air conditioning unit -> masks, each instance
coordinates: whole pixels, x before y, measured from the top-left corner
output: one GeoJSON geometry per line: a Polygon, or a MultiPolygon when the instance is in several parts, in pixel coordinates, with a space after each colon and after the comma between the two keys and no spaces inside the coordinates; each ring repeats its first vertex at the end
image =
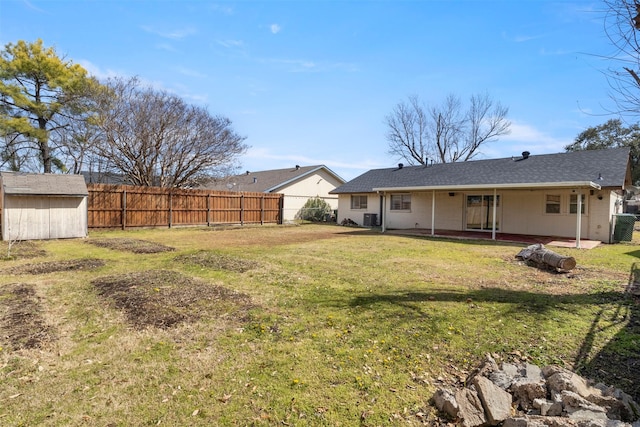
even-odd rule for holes
{"type": "Polygon", "coordinates": [[[372,227],[377,225],[377,214],[373,213],[365,213],[364,215],[363,222],[363,226],[365,226],[372,227]]]}

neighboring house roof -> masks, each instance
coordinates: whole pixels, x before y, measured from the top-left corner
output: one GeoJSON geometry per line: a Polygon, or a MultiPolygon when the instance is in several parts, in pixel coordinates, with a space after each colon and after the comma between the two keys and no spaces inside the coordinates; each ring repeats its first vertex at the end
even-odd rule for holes
{"type": "Polygon", "coordinates": [[[110,172],[81,171],[80,173],[84,178],[86,183],[106,184],[119,185],[127,185],[131,184],[130,181],[125,178],[124,175],[110,172]]]}
{"type": "Polygon", "coordinates": [[[19,195],[40,195],[63,196],[88,196],[88,191],[84,179],[81,175],[55,174],[36,174],[13,172],[0,172],[0,178],[4,194],[19,195]]]}
{"type": "Polygon", "coordinates": [[[630,149],[626,147],[601,150],[587,150],[554,154],[530,155],[525,152],[521,157],[449,163],[370,170],[330,192],[334,194],[385,191],[453,189],[563,187],[572,187],[581,186],[598,188],[607,187],[623,188],[630,184],[629,163],[630,149]]]}
{"type": "Polygon", "coordinates": [[[296,181],[298,181],[319,171],[324,171],[330,174],[340,182],[344,184],[344,180],[324,165],[306,166],[296,166],[292,168],[252,172],[248,171],[243,174],[228,177],[210,182],[204,186],[208,189],[215,189],[227,191],[256,192],[263,192],[267,193],[276,192],[296,181]]]}

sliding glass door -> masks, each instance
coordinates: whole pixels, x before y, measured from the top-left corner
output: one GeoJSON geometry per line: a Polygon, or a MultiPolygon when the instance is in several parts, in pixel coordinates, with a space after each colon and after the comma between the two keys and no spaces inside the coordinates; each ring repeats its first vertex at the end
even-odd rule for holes
{"type": "MultiPolygon", "coordinates": [[[[478,195],[467,195],[466,200],[466,229],[471,230],[492,231],[493,227],[493,219],[494,199],[494,195],[486,195],[480,194],[478,195]]],[[[499,228],[501,218],[500,211],[500,196],[497,196],[496,203],[496,230],[501,229],[499,228]]]]}

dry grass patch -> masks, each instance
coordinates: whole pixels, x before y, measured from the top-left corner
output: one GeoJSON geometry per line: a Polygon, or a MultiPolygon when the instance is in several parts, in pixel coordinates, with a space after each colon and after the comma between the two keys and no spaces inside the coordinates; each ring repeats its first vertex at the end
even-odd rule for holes
{"type": "Polygon", "coordinates": [[[8,242],[0,242],[0,259],[28,259],[45,256],[46,255],[46,251],[40,247],[39,243],[31,241],[21,241],[19,242],[12,243],[10,247],[8,242]]]}
{"type": "Polygon", "coordinates": [[[46,343],[54,341],[54,334],[43,318],[40,300],[32,286],[27,284],[11,284],[0,288],[0,324],[2,332],[0,339],[5,345],[14,350],[42,348],[46,343]]]}
{"type": "Polygon", "coordinates": [[[143,329],[150,326],[166,329],[181,323],[194,322],[204,317],[225,315],[231,312],[242,312],[249,307],[249,297],[223,287],[187,277],[177,272],[162,270],[149,271],[112,276],[95,279],[92,283],[100,295],[113,303],[116,308],[123,310],[132,326],[137,329],[143,329]]]}
{"type": "Polygon", "coordinates": [[[174,248],[157,243],[143,240],[128,238],[101,238],[97,239],[91,239],[86,242],[99,247],[116,250],[125,251],[142,254],[147,254],[167,252],[176,250],[174,248]]]}
{"type": "Polygon", "coordinates": [[[261,265],[257,262],[220,254],[208,251],[201,251],[193,254],[181,255],[173,259],[177,262],[199,266],[203,268],[218,270],[223,270],[241,273],[258,268],[261,265]]]}
{"type": "Polygon", "coordinates": [[[28,274],[35,275],[66,271],[92,270],[106,265],[104,261],[100,259],[78,259],[76,260],[57,261],[38,263],[18,266],[2,271],[6,274],[28,274]]]}

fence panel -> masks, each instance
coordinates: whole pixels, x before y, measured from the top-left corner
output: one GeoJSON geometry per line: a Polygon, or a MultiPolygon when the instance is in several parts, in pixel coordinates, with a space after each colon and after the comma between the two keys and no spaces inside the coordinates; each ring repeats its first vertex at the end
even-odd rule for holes
{"type": "Polygon", "coordinates": [[[88,228],[163,227],[190,225],[281,223],[283,195],[267,193],[243,193],[206,190],[170,189],[164,188],[101,184],[88,184],[88,228]]]}

